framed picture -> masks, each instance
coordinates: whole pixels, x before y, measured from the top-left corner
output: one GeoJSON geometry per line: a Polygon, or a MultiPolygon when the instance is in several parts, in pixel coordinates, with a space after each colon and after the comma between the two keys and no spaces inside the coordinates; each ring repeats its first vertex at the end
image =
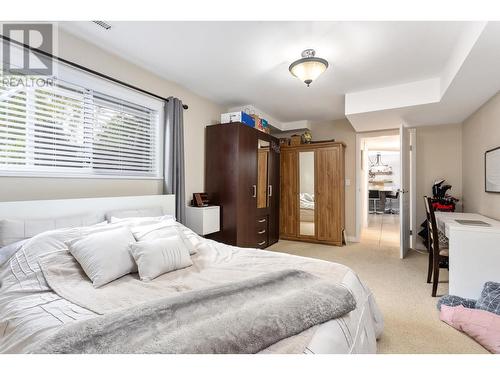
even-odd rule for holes
{"type": "Polygon", "coordinates": [[[489,150],[485,152],[485,192],[500,193],[500,147],[489,150]]]}

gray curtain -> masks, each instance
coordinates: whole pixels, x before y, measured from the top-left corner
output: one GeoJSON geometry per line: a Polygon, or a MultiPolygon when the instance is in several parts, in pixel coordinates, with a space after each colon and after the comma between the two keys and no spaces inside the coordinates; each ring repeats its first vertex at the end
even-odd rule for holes
{"type": "Polygon", "coordinates": [[[182,101],[170,96],[165,104],[165,133],[164,148],[165,152],[164,163],[164,186],[163,190],[164,194],[175,194],[176,200],[176,219],[181,223],[185,223],[185,179],[184,156],[183,114],[183,108],[182,101]]]}

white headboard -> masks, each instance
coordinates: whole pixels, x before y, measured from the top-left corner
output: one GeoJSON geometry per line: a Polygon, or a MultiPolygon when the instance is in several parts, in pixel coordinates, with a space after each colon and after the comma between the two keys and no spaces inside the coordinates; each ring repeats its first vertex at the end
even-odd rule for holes
{"type": "Polygon", "coordinates": [[[56,200],[14,201],[12,202],[0,202],[0,219],[24,219],[28,218],[33,219],[70,216],[91,213],[95,213],[104,217],[105,213],[112,210],[145,208],[154,207],[162,207],[165,214],[170,214],[175,216],[175,195],[148,195],[146,196],[136,196],[93,198],[66,199],[56,200]]]}

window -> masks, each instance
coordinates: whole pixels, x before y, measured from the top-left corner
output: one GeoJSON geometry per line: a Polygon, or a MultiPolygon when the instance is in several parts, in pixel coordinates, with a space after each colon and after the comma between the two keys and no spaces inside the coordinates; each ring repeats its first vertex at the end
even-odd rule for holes
{"type": "MultiPolygon", "coordinates": [[[[0,70],[0,174],[55,176],[98,177],[160,177],[160,159],[159,134],[160,112],[158,103],[149,107],[135,101],[123,100],[124,95],[116,96],[108,94],[115,92],[123,94],[124,89],[115,87],[107,82],[100,82],[100,86],[106,86],[106,93],[94,90],[92,82],[98,80],[94,77],[88,78],[89,85],[70,83],[57,78],[54,85],[42,87],[10,86],[3,79],[0,70]]],[[[135,92],[131,97],[139,95],[135,92]]]]}

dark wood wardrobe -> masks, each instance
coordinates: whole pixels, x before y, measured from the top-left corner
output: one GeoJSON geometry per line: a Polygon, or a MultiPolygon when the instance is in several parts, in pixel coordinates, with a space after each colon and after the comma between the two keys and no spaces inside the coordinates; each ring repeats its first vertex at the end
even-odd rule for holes
{"type": "Polygon", "coordinates": [[[206,237],[228,244],[242,247],[265,248],[279,240],[280,154],[279,141],[270,135],[240,123],[212,125],[206,127],[205,188],[211,204],[221,206],[221,230],[206,237]]]}

